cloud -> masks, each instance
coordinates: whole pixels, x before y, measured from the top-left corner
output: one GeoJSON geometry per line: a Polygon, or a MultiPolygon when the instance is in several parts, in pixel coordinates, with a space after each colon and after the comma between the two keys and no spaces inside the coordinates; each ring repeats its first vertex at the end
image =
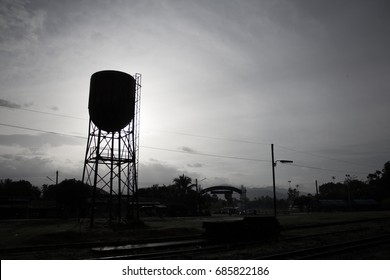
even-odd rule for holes
{"type": "Polygon", "coordinates": [[[37,135],[25,134],[0,135],[0,145],[5,146],[15,146],[28,149],[31,151],[44,148],[48,145],[52,147],[58,147],[68,145],[74,146],[77,145],[85,145],[85,140],[74,137],[55,134],[47,133],[35,134],[37,135]]]}
{"type": "Polygon", "coordinates": [[[174,177],[177,176],[178,171],[176,167],[164,163],[158,162],[153,162],[149,163],[141,163],[139,167],[139,183],[140,187],[147,187],[156,184],[163,184],[167,185],[171,183],[174,177]]]}
{"type": "Polygon", "coordinates": [[[0,106],[9,108],[18,109],[22,107],[21,105],[7,100],[1,99],[0,100],[0,106]]]}
{"type": "Polygon", "coordinates": [[[198,153],[198,151],[196,151],[196,150],[186,146],[180,146],[182,147],[178,147],[178,149],[184,152],[191,153],[198,153]]]}
{"type": "Polygon", "coordinates": [[[34,179],[39,178],[45,178],[51,172],[55,171],[53,167],[53,159],[37,156],[32,157],[23,155],[6,154],[4,155],[0,155],[0,164],[2,167],[0,173],[0,178],[11,178],[17,180],[21,179],[34,181],[34,179]]]}
{"type": "Polygon", "coordinates": [[[75,179],[81,180],[82,168],[82,164],[76,164],[67,160],[63,161],[53,157],[45,155],[36,155],[29,153],[23,154],[4,154],[0,155],[0,166],[2,167],[0,170],[0,179],[25,180],[30,181],[33,185],[40,186],[44,184],[50,184],[51,182],[47,178],[47,176],[53,179],[56,171],[59,171],[59,181],[66,179],[77,178],[75,179]]]}
{"type": "Polygon", "coordinates": [[[84,140],[68,136],[46,133],[41,133],[34,135],[24,134],[0,135],[0,178],[9,178],[15,180],[27,180],[37,186],[48,183],[46,176],[53,175],[57,169],[60,173],[60,180],[67,178],[74,178],[81,179],[82,170],[83,166],[82,159],[84,148],[84,140]]]}
{"type": "Polygon", "coordinates": [[[194,180],[195,178],[200,177],[199,174],[182,169],[168,163],[156,160],[152,160],[148,162],[141,162],[139,168],[139,187],[149,187],[155,184],[163,185],[167,185],[172,184],[173,179],[183,174],[190,177],[194,180]]]}
{"type": "Polygon", "coordinates": [[[2,51],[13,52],[21,50],[25,50],[33,43],[38,42],[40,34],[42,30],[45,17],[45,12],[42,10],[34,9],[30,9],[27,1],[19,0],[6,0],[0,2],[0,50],[2,51]]]}
{"type": "Polygon", "coordinates": [[[187,164],[188,167],[199,168],[203,167],[203,164],[199,163],[195,163],[193,164],[187,164]]]}
{"type": "MultiPolygon", "coordinates": [[[[32,102],[23,102],[22,105],[19,103],[18,103],[4,99],[1,99],[0,97],[0,106],[12,109],[17,109],[29,111],[33,111],[34,110],[25,109],[34,105],[34,103],[32,102]]],[[[54,111],[54,108],[53,109],[54,111]]]]}

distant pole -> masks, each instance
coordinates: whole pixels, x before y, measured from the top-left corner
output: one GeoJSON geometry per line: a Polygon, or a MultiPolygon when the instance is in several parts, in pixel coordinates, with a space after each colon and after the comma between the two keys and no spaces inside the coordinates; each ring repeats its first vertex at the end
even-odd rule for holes
{"type": "Polygon", "coordinates": [[[58,185],[58,175],[59,173],[57,169],[56,174],[56,185],[58,185]]]}
{"type": "Polygon", "coordinates": [[[196,177],[195,181],[196,193],[196,209],[197,207],[196,211],[197,215],[200,215],[199,199],[199,193],[198,184],[198,180],[196,177]]]}
{"type": "Polygon", "coordinates": [[[273,191],[274,209],[274,217],[278,216],[277,215],[276,197],[276,193],[275,178],[275,169],[274,152],[274,146],[275,145],[271,144],[272,163],[272,168],[273,186],[273,191]]]}
{"type": "Polygon", "coordinates": [[[316,192],[317,198],[319,194],[318,189],[318,184],[317,180],[315,181],[316,187],[316,192]]]}

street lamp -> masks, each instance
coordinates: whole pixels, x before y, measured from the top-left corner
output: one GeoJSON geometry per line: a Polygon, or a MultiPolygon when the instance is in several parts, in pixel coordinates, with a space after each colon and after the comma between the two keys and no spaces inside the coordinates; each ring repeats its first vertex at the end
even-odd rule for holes
{"type": "Polygon", "coordinates": [[[58,185],[58,169],[56,172],[56,181],[55,181],[48,176],[45,177],[48,179],[57,185],[58,185]]]}
{"type": "Polygon", "coordinates": [[[195,180],[195,184],[193,184],[189,187],[195,186],[196,188],[197,197],[196,195],[197,203],[197,213],[200,214],[200,195],[199,197],[200,191],[200,185],[197,184],[199,183],[207,179],[208,178],[204,178],[198,181],[197,177],[195,180]]]}
{"type": "Polygon", "coordinates": [[[199,183],[207,179],[208,178],[204,178],[198,181],[198,179],[196,179],[196,182],[197,192],[201,191],[199,190],[200,186],[200,185],[197,184],[199,183]]]}
{"type": "Polygon", "coordinates": [[[351,208],[351,194],[350,189],[351,179],[351,175],[347,174],[345,175],[346,177],[345,184],[347,188],[348,200],[348,207],[351,208]]]}
{"type": "Polygon", "coordinates": [[[276,192],[275,179],[275,168],[277,164],[277,162],[284,163],[293,163],[293,161],[289,160],[274,160],[274,146],[275,145],[271,144],[272,163],[272,167],[273,181],[273,190],[274,208],[274,215],[276,218],[277,214],[276,192]]]}
{"type": "Polygon", "coordinates": [[[189,187],[191,188],[195,186],[196,188],[196,192],[197,192],[201,191],[199,189],[200,185],[198,185],[198,183],[203,181],[207,179],[208,178],[204,178],[198,181],[197,177],[195,180],[195,184],[191,184],[189,187]]]}

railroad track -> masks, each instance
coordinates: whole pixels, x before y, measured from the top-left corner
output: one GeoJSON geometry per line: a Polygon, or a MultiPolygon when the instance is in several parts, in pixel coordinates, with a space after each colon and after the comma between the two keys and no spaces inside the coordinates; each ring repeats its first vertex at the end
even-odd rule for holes
{"type": "Polygon", "coordinates": [[[164,251],[160,251],[147,253],[135,253],[111,255],[110,256],[95,258],[101,260],[125,260],[123,259],[129,260],[133,259],[140,260],[148,260],[179,259],[191,259],[195,256],[201,254],[205,254],[210,253],[219,252],[226,249],[228,245],[210,245],[205,247],[193,248],[169,249],[164,251]]]}
{"type": "Polygon", "coordinates": [[[305,260],[318,259],[329,258],[329,257],[344,253],[380,245],[389,244],[390,242],[390,233],[385,235],[377,236],[369,238],[359,239],[351,241],[343,242],[327,245],[309,248],[274,254],[263,256],[256,257],[253,259],[260,260],[305,260]]]}
{"type": "MultiPolygon", "coordinates": [[[[107,251],[111,248],[126,248],[126,246],[131,246],[134,248],[150,247],[154,247],[155,244],[159,244],[173,242],[186,242],[199,239],[203,236],[193,236],[173,238],[130,241],[99,242],[83,242],[60,244],[54,244],[34,246],[23,247],[9,248],[0,249],[0,258],[3,259],[29,259],[29,256],[37,257],[39,259],[45,256],[45,255],[55,253],[63,250],[74,251],[82,251],[87,252],[94,251],[94,248],[101,248],[101,252],[107,251]],[[130,242],[133,245],[129,245],[130,242]],[[106,250],[103,248],[107,248],[106,250]]],[[[82,256],[81,256],[81,258],[87,258],[82,256]]],[[[159,247],[158,245],[155,247],[159,247]]]]}
{"type": "Polygon", "coordinates": [[[203,249],[209,244],[209,240],[198,238],[191,239],[171,241],[153,242],[139,244],[130,244],[122,246],[110,246],[96,247],[91,249],[92,253],[95,257],[91,259],[111,260],[120,259],[150,259],[163,258],[176,255],[179,255],[192,252],[203,249]]]}
{"type": "Polygon", "coordinates": [[[349,225],[362,223],[373,222],[382,222],[389,221],[389,218],[385,217],[386,218],[378,218],[364,219],[348,221],[329,222],[327,223],[319,223],[311,224],[297,225],[281,226],[282,231],[288,231],[302,229],[325,228],[323,227],[340,226],[349,225]]]}
{"type": "MultiPolygon", "coordinates": [[[[167,242],[152,244],[151,243],[142,245],[142,244],[136,246],[132,245],[111,247],[95,248],[93,250],[97,257],[93,259],[109,260],[132,259],[187,259],[200,258],[209,254],[234,252],[236,250],[241,250],[249,247],[262,246],[267,241],[254,241],[228,242],[216,244],[206,239],[196,239],[192,240],[171,242],[167,242]]],[[[279,239],[279,242],[283,242],[287,243],[298,240],[307,240],[321,237],[323,238],[332,235],[339,235],[358,232],[366,228],[356,228],[348,230],[344,229],[300,236],[288,237],[279,239]]],[[[271,256],[277,257],[280,254],[276,254],[271,256]]],[[[340,245],[337,243],[336,247],[340,245]]]]}
{"type": "MultiPolygon", "coordinates": [[[[5,259],[66,259],[69,253],[72,259],[179,259],[208,258],[208,255],[218,258],[218,254],[228,254],[237,250],[243,250],[250,249],[257,246],[261,247],[266,242],[236,242],[214,243],[199,236],[191,236],[177,240],[177,238],[135,241],[131,242],[127,241],[113,242],[107,242],[59,244],[51,245],[4,249],[0,250],[0,258],[5,259]],[[55,254],[61,251],[66,251],[61,255],[55,254]]],[[[282,228],[281,237],[278,244],[283,243],[287,244],[302,240],[318,239],[327,240],[329,236],[338,235],[343,236],[355,232],[358,234],[362,232],[371,230],[371,225],[366,225],[363,223],[380,221],[389,219],[367,219],[363,220],[337,223],[328,223],[286,227],[282,228]],[[358,227],[348,228],[342,227],[346,225],[359,224],[358,227]],[[310,232],[310,234],[302,234],[310,232]]],[[[277,253],[266,256],[252,255],[243,256],[243,258],[296,258],[288,253],[277,253]]],[[[326,247],[312,247],[313,255],[318,249],[325,252],[326,247]]],[[[335,245],[334,249],[344,250],[340,243],[335,245]]],[[[310,249],[295,250],[298,257],[298,254],[310,249]]],[[[304,258],[313,258],[314,255],[310,256],[308,251],[304,258]]],[[[361,238],[355,245],[363,246],[361,238]]],[[[373,245],[379,240],[371,240],[373,245]]],[[[285,251],[292,249],[291,247],[286,247],[285,251]]],[[[333,245],[328,245],[329,251],[333,245]]],[[[295,248],[302,248],[298,244],[295,248]]]]}

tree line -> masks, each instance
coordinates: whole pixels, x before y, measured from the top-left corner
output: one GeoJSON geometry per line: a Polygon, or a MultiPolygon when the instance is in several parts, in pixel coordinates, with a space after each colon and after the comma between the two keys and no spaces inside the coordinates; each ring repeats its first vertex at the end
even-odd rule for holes
{"type": "MultiPolygon", "coordinates": [[[[227,192],[222,199],[215,194],[200,194],[197,186],[190,177],[183,174],[172,180],[172,185],[156,185],[138,190],[138,197],[145,200],[158,202],[166,206],[165,215],[170,216],[183,216],[206,215],[225,207],[239,207],[246,210],[266,211],[273,208],[273,198],[267,196],[257,197],[252,200],[235,198],[227,192]]],[[[313,201],[324,200],[341,200],[346,201],[370,199],[377,201],[383,209],[390,209],[390,161],[384,164],[383,170],[368,174],[366,181],[362,181],[348,175],[343,182],[330,182],[320,185],[316,194],[301,195],[297,189],[288,188],[287,193],[288,199],[277,199],[277,209],[282,210],[288,210],[291,205],[296,206],[301,210],[309,208],[313,201]]],[[[43,185],[41,189],[24,180],[16,181],[5,179],[0,181],[0,201],[3,206],[8,202],[23,202],[27,203],[33,201],[55,201],[58,216],[77,216],[84,215],[88,209],[93,188],[75,179],[66,179],[58,184],[50,185],[43,185]]]]}
{"type": "Polygon", "coordinates": [[[314,200],[335,200],[344,201],[348,204],[350,204],[354,201],[361,200],[372,200],[378,203],[380,209],[390,209],[390,161],[384,164],[384,168],[380,171],[378,170],[373,173],[368,174],[365,181],[358,180],[356,177],[346,174],[344,182],[329,182],[319,186],[318,193],[314,194],[301,195],[297,189],[288,188],[288,201],[302,210],[303,208],[307,208],[314,200]]]}
{"type": "Polygon", "coordinates": [[[18,181],[13,181],[9,179],[0,180],[0,201],[4,210],[0,217],[7,218],[20,218],[48,216],[55,217],[80,217],[86,213],[88,206],[88,200],[92,193],[91,187],[75,179],[66,179],[58,184],[52,185],[44,185],[40,188],[32,185],[29,181],[22,180],[18,181]],[[44,202],[55,202],[54,206],[44,202]],[[47,214],[50,209],[50,214],[47,214]]]}

